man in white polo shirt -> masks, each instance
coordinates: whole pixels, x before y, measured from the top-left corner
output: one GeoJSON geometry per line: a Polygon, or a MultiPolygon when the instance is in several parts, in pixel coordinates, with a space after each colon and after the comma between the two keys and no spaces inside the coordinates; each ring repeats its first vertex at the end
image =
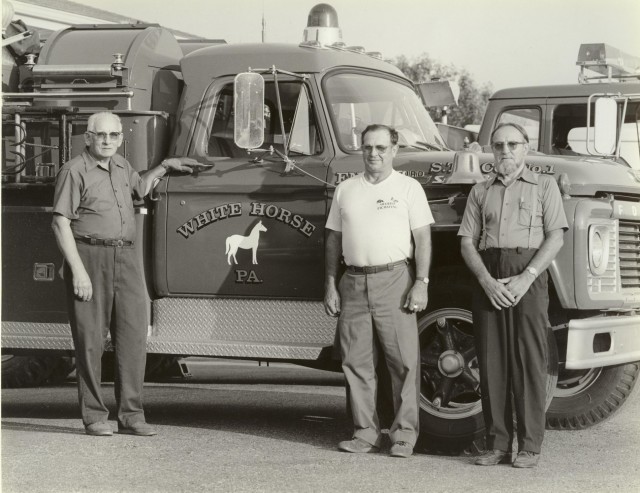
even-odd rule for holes
{"type": "Polygon", "coordinates": [[[370,125],[362,132],[362,146],[365,171],[343,182],[337,187],[327,222],[325,309],[330,316],[339,316],[338,326],[341,348],[343,370],[350,389],[350,401],[354,426],[353,438],[339,443],[339,450],[355,453],[377,452],[380,448],[381,432],[376,408],[377,380],[375,368],[377,361],[377,347],[382,348],[391,378],[395,416],[390,431],[393,457],[408,457],[412,455],[418,432],[419,400],[419,348],[416,313],[426,308],[428,299],[428,276],[431,257],[430,224],[434,222],[424,191],[418,181],[393,170],[393,159],[398,149],[398,134],[393,128],[383,125],[370,125]],[[338,272],[341,255],[348,267],[338,283],[338,272]],[[408,261],[415,256],[416,276],[408,261]]]}

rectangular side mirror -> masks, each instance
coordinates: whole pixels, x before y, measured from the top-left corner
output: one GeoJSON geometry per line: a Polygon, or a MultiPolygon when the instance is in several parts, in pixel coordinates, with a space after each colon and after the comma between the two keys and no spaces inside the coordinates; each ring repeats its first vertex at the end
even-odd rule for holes
{"type": "Polygon", "coordinates": [[[417,84],[418,89],[428,107],[439,107],[456,105],[459,97],[460,89],[459,85],[455,82],[446,80],[447,81],[434,81],[417,84]]]}
{"type": "Polygon", "coordinates": [[[264,138],[264,80],[261,75],[254,73],[239,73],[234,80],[234,141],[237,146],[244,149],[253,149],[258,148],[263,144],[264,138]]]}
{"type": "Polygon", "coordinates": [[[617,137],[617,104],[615,99],[606,97],[601,97],[596,100],[595,105],[594,136],[594,147],[595,153],[602,155],[612,155],[615,153],[617,137]]]}

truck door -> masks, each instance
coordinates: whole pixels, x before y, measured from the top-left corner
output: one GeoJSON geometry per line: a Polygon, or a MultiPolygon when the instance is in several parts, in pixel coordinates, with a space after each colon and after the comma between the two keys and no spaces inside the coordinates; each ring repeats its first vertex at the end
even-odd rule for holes
{"type": "Polygon", "coordinates": [[[326,210],[326,177],[329,158],[327,146],[323,145],[310,95],[310,86],[298,80],[280,80],[278,84],[285,134],[282,135],[275,83],[267,78],[265,88],[265,142],[262,149],[250,153],[234,145],[233,78],[215,80],[205,94],[188,154],[204,165],[192,175],[171,175],[159,189],[163,192],[156,211],[155,245],[156,289],[160,294],[211,296],[264,296],[284,298],[322,299],[324,270],[324,226],[326,210]],[[285,152],[285,141],[296,167],[288,166],[276,152],[267,152],[270,147],[281,152],[285,152]]]}

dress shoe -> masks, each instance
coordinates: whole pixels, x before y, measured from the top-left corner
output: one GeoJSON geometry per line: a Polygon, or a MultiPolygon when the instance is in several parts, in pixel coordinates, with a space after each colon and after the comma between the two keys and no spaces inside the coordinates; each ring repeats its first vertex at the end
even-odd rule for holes
{"type": "Polygon", "coordinates": [[[501,463],[510,462],[511,454],[507,452],[499,450],[491,450],[486,452],[475,460],[475,465],[488,466],[493,466],[501,463]]]}
{"type": "Polygon", "coordinates": [[[150,425],[145,422],[136,422],[127,426],[119,425],[118,434],[126,434],[140,436],[153,436],[157,434],[156,430],[150,425]]]}
{"type": "Polygon", "coordinates": [[[85,434],[93,436],[112,436],[113,432],[111,427],[108,423],[104,422],[96,422],[85,426],[85,434]]]}
{"type": "Polygon", "coordinates": [[[392,446],[390,452],[390,456],[392,457],[409,458],[413,453],[413,447],[410,443],[402,441],[396,441],[392,446]]]}
{"type": "Polygon", "coordinates": [[[541,454],[527,451],[520,451],[517,456],[513,464],[513,467],[518,468],[533,468],[537,466],[541,454]]]}
{"type": "Polygon", "coordinates": [[[359,438],[355,437],[350,440],[339,442],[338,449],[345,452],[356,453],[375,453],[379,451],[379,447],[371,444],[359,438]]]}

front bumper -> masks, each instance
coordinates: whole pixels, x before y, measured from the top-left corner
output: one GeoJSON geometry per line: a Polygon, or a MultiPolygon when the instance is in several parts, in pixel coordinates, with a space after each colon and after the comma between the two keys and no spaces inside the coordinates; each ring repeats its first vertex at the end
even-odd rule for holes
{"type": "Polygon", "coordinates": [[[584,369],[621,364],[640,360],[640,315],[621,314],[574,320],[569,321],[566,361],[566,369],[584,369]]]}

